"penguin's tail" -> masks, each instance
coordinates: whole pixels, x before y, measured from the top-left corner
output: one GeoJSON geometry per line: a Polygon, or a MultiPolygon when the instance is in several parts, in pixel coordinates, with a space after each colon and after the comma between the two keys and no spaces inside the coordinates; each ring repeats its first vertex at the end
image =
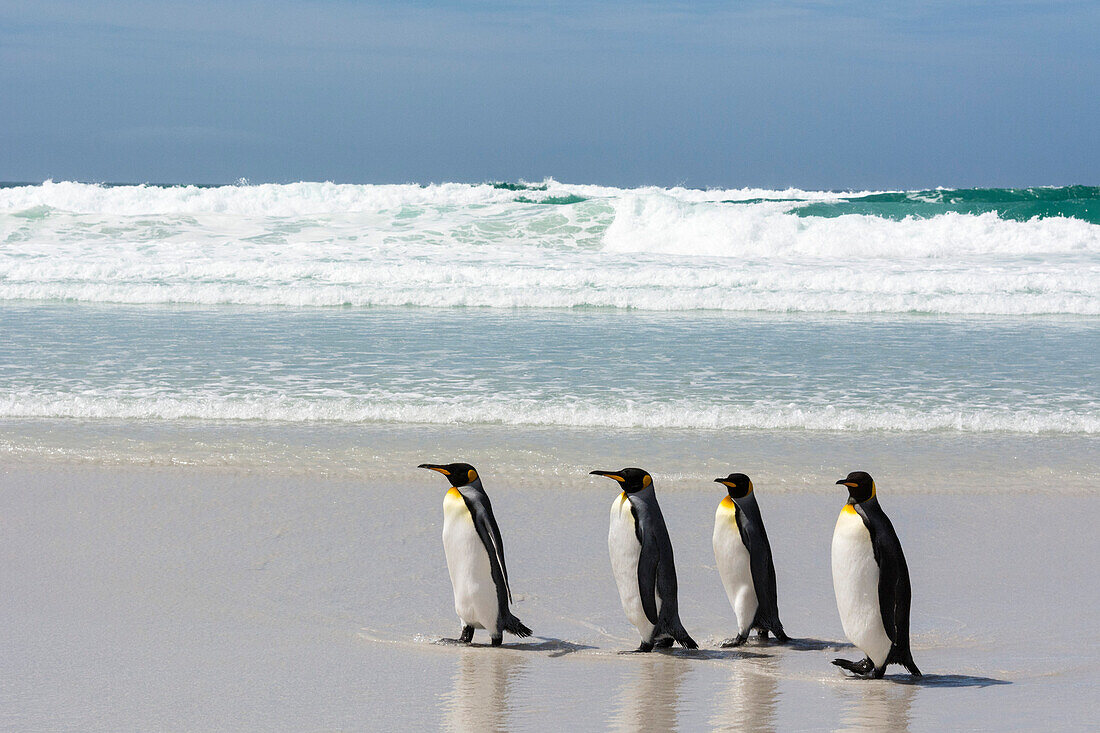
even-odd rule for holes
{"type": "Polygon", "coordinates": [[[764,632],[770,632],[778,643],[788,643],[790,639],[785,632],[782,624],[775,609],[766,610],[759,607],[750,628],[755,628],[764,632]]]}
{"type": "Polygon", "coordinates": [[[895,647],[886,664],[893,662],[904,666],[909,673],[916,677],[922,677],[923,675],[915,663],[912,656],[911,650],[895,647]]]}
{"type": "Polygon", "coordinates": [[[922,677],[923,675],[913,660],[911,652],[907,652],[903,658],[898,659],[898,663],[905,667],[910,674],[916,677],[922,677]]]}
{"type": "Polygon", "coordinates": [[[522,638],[529,637],[533,632],[526,626],[515,616],[508,611],[503,621],[503,630],[522,638]]]}
{"type": "Polygon", "coordinates": [[[699,644],[692,638],[684,628],[678,617],[666,619],[664,631],[683,647],[689,649],[697,649],[699,644]]]}

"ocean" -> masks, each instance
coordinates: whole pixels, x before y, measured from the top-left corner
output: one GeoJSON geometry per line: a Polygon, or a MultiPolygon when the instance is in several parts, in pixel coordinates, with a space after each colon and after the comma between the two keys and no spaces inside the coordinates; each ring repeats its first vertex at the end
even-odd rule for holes
{"type": "MultiPolygon", "coordinates": [[[[504,425],[563,429],[958,434],[1094,436],[1100,429],[1100,187],[862,193],[740,190],[613,189],[548,181],[541,184],[140,186],[58,183],[0,188],[0,421],[0,451],[22,453],[35,449],[19,439],[20,424],[128,421],[162,426],[504,425]]],[[[125,459],[115,445],[86,451],[83,460],[125,459]]],[[[136,444],[132,461],[147,461],[136,444]]]]}
{"type": "Polygon", "coordinates": [[[11,632],[0,654],[0,724],[21,729],[591,728],[896,729],[1084,727],[1092,723],[1098,641],[1095,574],[1100,386],[1100,187],[842,192],[599,187],[550,181],[428,185],[241,184],[224,187],[63,183],[0,184],[0,585],[0,619],[11,632]],[[904,545],[914,582],[913,650],[927,678],[917,685],[891,670],[890,686],[849,680],[828,662],[846,649],[832,596],[827,552],[844,493],[834,482],[853,470],[869,470],[904,545]],[[652,472],[676,548],[684,623],[707,651],[619,657],[638,643],[619,606],[606,557],[607,508],[615,491],[587,473],[632,465],[652,472]],[[439,535],[445,483],[418,463],[472,462],[493,499],[507,549],[516,611],[536,637],[501,650],[444,648],[433,641],[457,633],[439,535]],[[715,650],[733,622],[709,550],[719,477],[738,470],[753,476],[775,554],[782,616],[796,646],[715,650]]]}

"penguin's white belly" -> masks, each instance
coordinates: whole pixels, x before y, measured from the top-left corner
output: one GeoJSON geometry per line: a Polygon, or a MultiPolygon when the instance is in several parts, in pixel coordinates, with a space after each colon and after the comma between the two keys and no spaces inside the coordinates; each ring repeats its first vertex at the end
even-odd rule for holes
{"type": "Polygon", "coordinates": [[[715,525],[712,540],[715,558],[719,573],[728,598],[738,620],[738,635],[746,633],[754,620],[759,603],[751,575],[750,554],[747,547],[743,543],[736,522],[733,501],[726,498],[719,506],[716,512],[715,525]]]}
{"type": "Polygon", "coordinates": [[[878,593],[880,570],[875,560],[870,534],[862,518],[847,504],[837,521],[832,544],[832,571],[837,605],[844,631],[849,640],[866,654],[878,668],[884,666],[892,645],[883,624],[878,593]]]}
{"type": "MultiPolygon", "coordinates": [[[[650,641],[654,627],[645,614],[639,589],[638,568],[641,551],[641,546],[637,538],[634,519],[629,501],[624,493],[613,502],[611,509],[608,543],[612,568],[618,589],[623,609],[629,621],[635,625],[644,641],[650,641]]],[[[661,605],[660,596],[655,593],[656,606],[659,612],[661,605]]]]}
{"type": "Polygon", "coordinates": [[[488,630],[496,635],[499,611],[496,590],[492,577],[488,553],[476,530],[472,516],[459,492],[452,488],[444,498],[444,520],[442,537],[450,576],[454,593],[455,611],[464,624],[488,630]]]}

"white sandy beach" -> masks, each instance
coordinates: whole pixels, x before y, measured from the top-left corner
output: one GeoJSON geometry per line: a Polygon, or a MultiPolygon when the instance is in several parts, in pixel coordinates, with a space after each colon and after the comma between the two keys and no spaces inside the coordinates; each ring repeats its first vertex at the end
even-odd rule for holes
{"type": "Polygon", "coordinates": [[[776,558],[781,616],[795,643],[718,650],[733,621],[709,550],[713,511],[722,494],[713,484],[654,476],[676,551],[683,622],[704,649],[622,656],[638,643],[619,606],[606,553],[607,509],[615,489],[581,475],[498,482],[490,466],[480,466],[505,538],[518,614],[536,633],[529,641],[506,638],[506,648],[457,648],[432,642],[458,633],[439,536],[444,484],[410,467],[404,480],[319,477],[197,467],[100,466],[35,460],[14,462],[0,471],[3,648],[0,652],[0,725],[11,730],[344,730],[439,727],[450,730],[525,729],[943,730],[1087,729],[1096,723],[1094,666],[1100,659],[1096,574],[1098,498],[1086,484],[998,492],[996,473],[987,474],[990,490],[935,491],[879,473],[880,497],[904,544],[913,578],[913,649],[926,678],[915,682],[895,667],[884,681],[851,680],[828,661],[847,653],[832,593],[828,554],[834,518],[843,501],[831,472],[803,464],[808,483],[776,490],[758,479],[757,490],[776,558]]]}

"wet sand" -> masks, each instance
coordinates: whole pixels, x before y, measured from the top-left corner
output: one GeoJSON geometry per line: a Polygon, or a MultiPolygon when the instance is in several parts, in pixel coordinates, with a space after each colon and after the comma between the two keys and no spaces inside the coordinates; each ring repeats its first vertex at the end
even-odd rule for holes
{"type": "Polygon", "coordinates": [[[1099,590],[1095,570],[1100,499],[1090,488],[997,492],[997,475],[987,475],[989,489],[939,493],[910,485],[892,490],[889,476],[879,476],[880,497],[904,544],[914,584],[912,649],[926,677],[915,681],[894,666],[885,681],[852,680],[828,662],[859,653],[845,645],[832,593],[829,554],[832,526],[844,498],[823,473],[805,489],[773,491],[762,481],[756,487],[777,565],[781,616],[795,642],[787,647],[752,642],[738,651],[715,648],[732,633],[732,616],[710,554],[713,511],[722,494],[714,485],[667,482],[653,471],[676,552],[683,622],[704,649],[621,655],[639,641],[620,609],[606,552],[607,509],[616,491],[605,481],[577,477],[506,484],[482,468],[506,543],[518,615],[536,634],[491,650],[482,631],[469,649],[435,643],[458,633],[440,541],[443,482],[413,469],[404,481],[270,475],[204,468],[103,467],[23,462],[0,469],[1,626],[0,727],[22,730],[312,730],[441,727],[445,729],[800,730],[1082,729],[1096,725],[1094,667],[1100,660],[1099,590]]]}

